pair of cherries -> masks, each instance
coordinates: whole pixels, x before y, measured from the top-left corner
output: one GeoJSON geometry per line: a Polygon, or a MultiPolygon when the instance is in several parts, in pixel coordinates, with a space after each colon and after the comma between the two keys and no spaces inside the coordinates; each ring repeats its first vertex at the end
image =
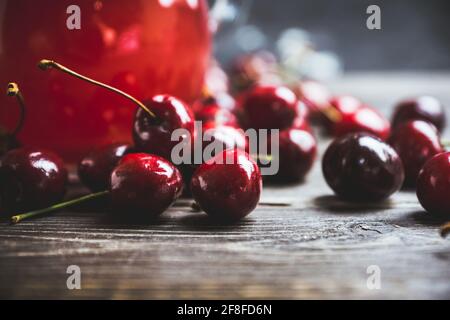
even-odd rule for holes
{"type": "MultiPolygon", "coordinates": [[[[147,153],[137,153],[125,154],[131,151],[128,145],[114,145],[96,151],[81,162],[79,169],[80,178],[96,193],[82,198],[13,217],[13,221],[17,222],[26,218],[78,203],[85,200],[109,194],[114,208],[152,218],[160,214],[177,199],[183,188],[183,179],[178,169],[167,160],[176,142],[170,140],[173,130],[183,128],[190,135],[186,138],[188,144],[194,136],[194,119],[190,108],[176,98],[165,95],[160,95],[143,104],[121,91],[88,78],[52,61],[44,60],[39,64],[42,69],[54,68],[122,95],[139,105],[133,127],[133,135],[136,150],[147,153]]],[[[197,169],[191,181],[191,190],[198,204],[207,213],[221,220],[234,220],[244,217],[254,209],[259,201],[262,186],[260,172],[255,162],[243,151],[233,149],[225,151],[216,157],[234,158],[233,162],[224,164],[213,157],[197,169]]],[[[4,206],[6,210],[25,210],[27,205],[39,208],[53,204],[63,197],[67,175],[61,160],[49,152],[38,150],[18,149],[6,154],[0,166],[1,171],[9,178],[8,183],[2,183],[1,193],[2,203],[9,199],[8,206],[4,206]],[[56,184],[49,180],[47,185],[43,183],[36,185],[32,179],[35,174],[44,180],[48,177],[57,176],[60,183],[56,184]],[[15,194],[8,193],[8,184],[16,185],[15,194]],[[34,197],[41,198],[42,202],[33,201],[34,197]],[[47,194],[47,198],[38,196],[47,194]]]]}
{"type": "Polygon", "coordinates": [[[270,136],[267,137],[267,141],[262,141],[263,144],[267,142],[267,150],[271,157],[278,157],[279,165],[279,170],[275,175],[266,177],[268,181],[279,183],[294,182],[302,180],[311,169],[317,154],[317,143],[314,135],[306,119],[306,108],[304,104],[299,101],[294,93],[288,87],[273,85],[256,85],[242,95],[240,104],[238,107],[238,113],[242,126],[246,129],[254,129],[259,130],[263,129],[270,130],[274,129],[279,130],[279,137],[278,154],[272,149],[270,136]]]}
{"type": "Polygon", "coordinates": [[[294,88],[297,95],[305,104],[308,108],[308,117],[314,122],[322,126],[326,131],[335,137],[340,137],[349,133],[362,132],[367,132],[378,137],[383,140],[387,140],[391,131],[391,127],[390,123],[383,115],[373,108],[353,96],[347,95],[332,96],[325,86],[315,81],[304,81],[297,84],[294,88]]]}

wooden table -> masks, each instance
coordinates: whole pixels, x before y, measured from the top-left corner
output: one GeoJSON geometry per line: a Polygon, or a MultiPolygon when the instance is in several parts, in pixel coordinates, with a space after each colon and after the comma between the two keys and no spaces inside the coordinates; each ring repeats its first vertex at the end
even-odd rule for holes
{"type": "MultiPolygon", "coordinates": [[[[0,224],[0,298],[201,298],[280,298],[285,299],[387,298],[450,298],[450,239],[442,239],[438,233],[440,222],[430,219],[420,206],[413,192],[399,192],[388,202],[367,206],[346,204],[336,199],[323,181],[319,160],[304,184],[282,187],[266,187],[262,198],[264,202],[286,203],[290,206],[260,206],[249,218],[234,226],[214,225],[202,214],[189,209],[190,200],[181,200],[154,225],[138,226],[116,225],[109,220],[106,213],[95,212],[91,209],[66,212],[12,226],[5,222],[0,224]],[[67,267],[74,264],[81,268],[81,290],[67,290],[67,267]],[[381,289],[368,289],[368,266],[377,266],[380,271],[381,289]]],[[[336,92],[353,93],[372,103],[388,114],[393,102],[402,97],[423,93],[429,93],[438,96],[450,107],[450,74],[381,74],[352,74],[330,84],[336,92]]],[[[324,141],[321,145],[322,152],[328,142],[324,141]]]]}

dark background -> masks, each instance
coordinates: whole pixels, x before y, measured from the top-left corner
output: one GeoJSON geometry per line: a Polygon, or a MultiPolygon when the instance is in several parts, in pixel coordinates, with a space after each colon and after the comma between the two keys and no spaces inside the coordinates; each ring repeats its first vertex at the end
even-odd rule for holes
{"type": "MultiPolygon", "coordinates": [[[[257,26],[269,37],[266,47],[271,48],[281,31],[287,28],[297,26],[311,32],[313,40],[319,50],[327,50],[334,51],[341,59],[346,70],[450,70],[450,0],[375,0],[371,1],[361,0],[316,0],[312,1],[298,0],[253,0],[253,4],[249,13],[247,23],[257,26]],[[382,30],[367,30],[366,25],[366,9],[370,4],[375,4],[381,7],[382,30]]],[[[225,61],[231,57],[232,51],[229,44],[229,27],[223,29],[216,42],[216,54],[225,61]]]]}

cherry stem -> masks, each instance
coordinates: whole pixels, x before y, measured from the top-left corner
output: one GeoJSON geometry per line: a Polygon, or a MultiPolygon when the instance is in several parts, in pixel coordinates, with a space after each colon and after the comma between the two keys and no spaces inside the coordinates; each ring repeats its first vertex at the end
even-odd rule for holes
{"type": "Polygon", "coordinates": [[[341,121],[342,119],[342,115],[331,105],[326,106],[328,107],[323,108],[319,108],[319,112],[322,114],[329,120],[333,123],[337,123],[341,121]]]}
{"type": "Polygon", "coordinates": [[[444,224],[441,229],[441,235],[443,238],[447,237],[448,234],[450,234],[450,222],[449,222],[445,224],[444,224]]]}
{"type": "Polygon", "coordinates": [[[97,192],[71,200],[54,205],[47,208],[37,210],[28,212],[23,214],[16,215],[11,218],[11,223],[16,224],[24,220],[44,214],[56,211],[62,209],[67,208],[91,200],[95,199],[100,198],[110,193],[107,190],[105,191],[97,192]]]}
{"type": "Polygon", "coordinates": [[[44,59],[39,62],[38,66],[41,70],[45,71],[49,69],[55,69],[62,72],[70,75],[74,77],[95,85],[99,86],[103,88],[118,94],[130,100],[137,105],[151,116],[151,117],[156,118],[155,114],[151,111],[141,102],[132,96],[118,89],[98,81],[92,79],[82,75],[56,62],[51,60],[44,59]]]}
{"type": "Polygon", "coordinates": [[[26,113],[26,106],[25,101],[21,92],[18,85],[12,82],[8,84],[7,91],[7,95],[12,97],[16,97],[20,108],[20,118],[15,128],[12,133],[12,136],[16,136],[21,130],[23,127],[25,119],[26,113]]]}

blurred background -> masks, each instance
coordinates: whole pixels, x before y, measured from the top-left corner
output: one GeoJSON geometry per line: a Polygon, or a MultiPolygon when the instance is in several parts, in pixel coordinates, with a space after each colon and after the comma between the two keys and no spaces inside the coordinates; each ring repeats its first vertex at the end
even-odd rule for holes
{"type": "MultiPolygon", "coordinates": [[[[306,42],[321,54],[313,58],[315,62],[319,61],[326,65],[329,74],[318,75],[318,78],[333,77],[333,73],[343,70],[347,71],[366,70],[398,70],[419,71],[424,70],[443,71],[450,70],[450,29],[448,22],[450,15],[450,0],[371,0],[348,0],[344,1],[326,0],[303,1],[299,0],[284,0],[280,1],[266,0],[232,0],[228,2],[236,5],[228,10],[226,15],[229,21],[222,24],[216,37],[215,55],[226,66],[236,54],[248,51],[267,49],[280,53],[280,37],[306,42]],[[366,21],[369,16],[366,12],[368,5],[377,4],[381,9],[381,30],[367,30],[366,21]]],[[[211,5],[215,2],[210,0],[211,5]]]]}

